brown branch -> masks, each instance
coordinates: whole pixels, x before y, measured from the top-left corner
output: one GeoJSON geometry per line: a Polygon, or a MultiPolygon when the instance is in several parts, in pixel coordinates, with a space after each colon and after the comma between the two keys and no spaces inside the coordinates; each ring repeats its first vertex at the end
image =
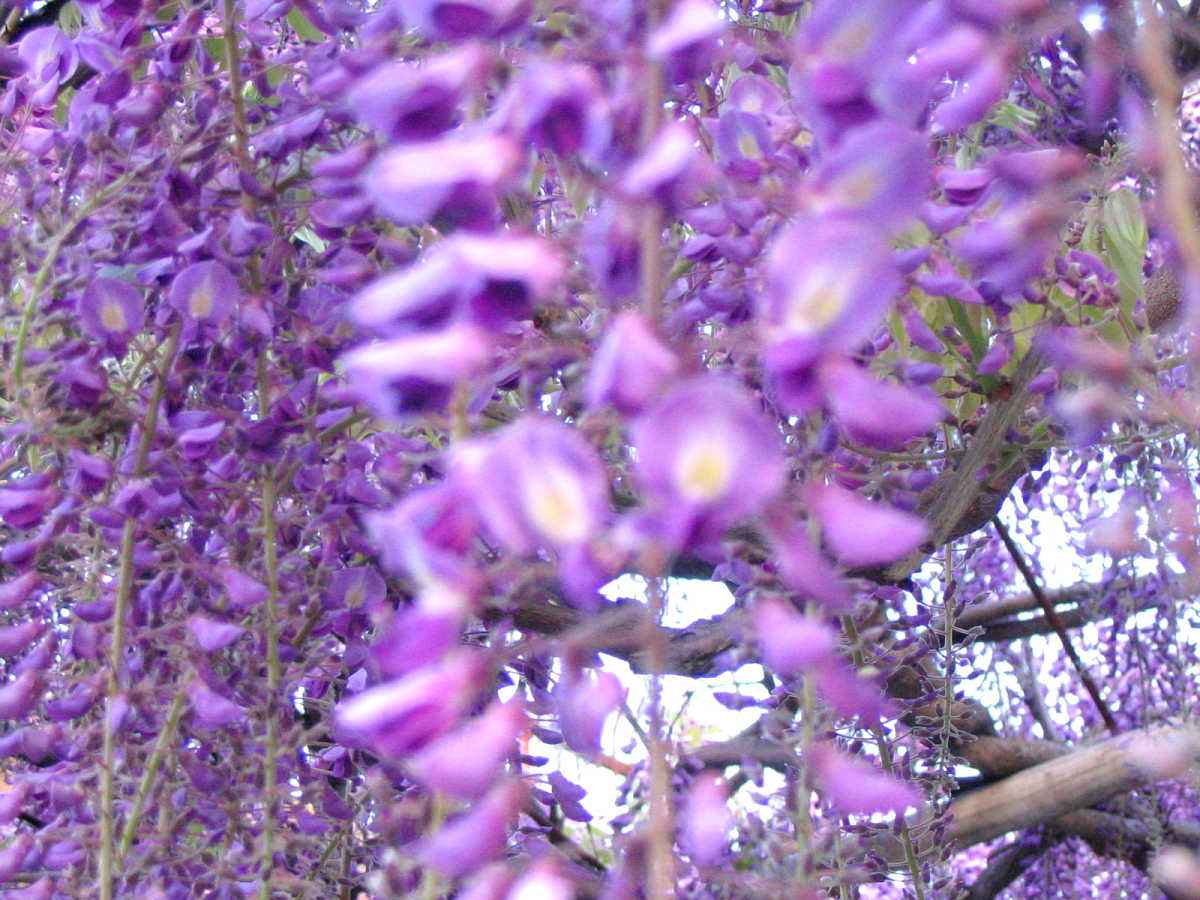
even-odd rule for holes
{"type": "Polygon", "coordinates": [[[1053,605],[1042,590],[1033,572],[1025,560],[1023,555],[1000,520],[997,518],[992,521],[1002,541],[1005,545],[1031,593],[1038,601],[1046,618],[1052,625],[1061,642],[1065,652],[1072,663],[1110,732],[1114,735],[1120,734],[1120,729],[1102,697],[1090,671],[1084,666],[1075,649],[1065,626],[1059,617],[1053,605]]]}
{"type": "Polygon", "coordinates": [[[1051,821],[1074,811],[1084,809],[1157,780],[1142,769],[1147,746],[1167,749],[1193,761],[1200,755],[1200,730],[1188,727],[1161,726],[1129,733],[1075,751],[1016,773],[997,783],[970,792],[954,800],[949,807],[953,817],[949,833],[960,849],[998,837],[1008,832],[1051,821]]]}

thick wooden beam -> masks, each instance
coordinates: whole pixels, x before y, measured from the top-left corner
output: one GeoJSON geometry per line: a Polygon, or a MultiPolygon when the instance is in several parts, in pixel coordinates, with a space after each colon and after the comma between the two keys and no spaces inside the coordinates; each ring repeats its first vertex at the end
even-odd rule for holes
{"type": "Polygon", "coordinates": [[[1086,808],[1143,785],[1178,775],[1200,757],[1200,728],[1163,726],[1131,732],[1078,750],[1011,775],[1000,782],[973,791],[955,800],[950,807],[953,817],[949,835],[962,849],[1016,830],[1056,819],[1072,811],[1086,808]]]}

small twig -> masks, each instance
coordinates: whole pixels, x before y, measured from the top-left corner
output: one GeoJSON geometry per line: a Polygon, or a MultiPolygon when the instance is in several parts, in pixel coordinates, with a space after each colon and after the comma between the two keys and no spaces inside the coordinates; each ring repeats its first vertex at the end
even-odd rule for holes
{"type": "Polygon", "coordinates": [[[1111,712],[1104,701],[1090,673],[1083,664],[1074,648],[1065,625],[1055,609],[1053,604],[1045,594],[1029,566],[1007,530],[998,517],[993,520],[993,524],[1032,594],[1038,601],[1048,622],[1052,625],[1062,644],[1065,652],[1075,668],[1110,732],[1115,736],[1119,734],[1120,730],[1111,712]]]}

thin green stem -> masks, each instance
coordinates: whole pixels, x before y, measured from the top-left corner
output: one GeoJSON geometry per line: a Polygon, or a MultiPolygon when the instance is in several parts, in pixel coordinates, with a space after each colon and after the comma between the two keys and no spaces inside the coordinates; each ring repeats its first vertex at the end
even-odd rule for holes
{"type": "MultiPolygon", "coordinates": [[[[120,671],[124,656],[127,621],[134,574],[133,555],[138,522],[132,515],[124,524],[120,548],[118,584],[114,605],[102,750],[100,848],[98,892],[101,900],[113,900],[115,810],[115,778],[116,732],[112,708],[120,689],[120,671]]],[[[159,408],[165,394],[168,372],[175,355],[180,329],[177,323],[169,335],[154,390],[148,402],[141,425],[141,432],[132,478],[138,478],[144,473],[156,426],[159,408]]]]}
{"type": "Polygon", "coordinates": [[[182,712],[186,695],[186,689],[182,687],[176,693],[141,779],[138,790],[122,831],[117,858],[117,862],[123,862],[129,852],[146,803],[169,744],[173,740],[182,712]]]}
{"type": "MultiPolygon", "coordinates": [[[[267,577],[268,596],[266,604],[266,635],[268,680],[266,719],[267,729],[264,773],[263,852],[262,858],[263,876],[260,892],[261,900],[268,900],[270,893],[270,882],[274,850],[274,811],[278,780],[277,763],[279,748],[278,724],[275,707],[282,679],[278,624],[279,584],[276,507],[277,503],[277,487],[273,474],[268,468],[264,475],[262,502],[262,516],[265,564],[267,577]]],[[[257,372],[260,416],[269,414],[269,383],[266,367],[267,353],[259,355],[257,372]]]]}

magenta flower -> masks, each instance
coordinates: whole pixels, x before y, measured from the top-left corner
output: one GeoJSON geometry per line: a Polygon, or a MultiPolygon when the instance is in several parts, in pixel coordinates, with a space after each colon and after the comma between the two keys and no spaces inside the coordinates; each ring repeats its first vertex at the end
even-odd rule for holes
{"type": "Polygon", "coordinates": [[[232,273],[221,263],[212,260],[191,265],[176,274],[168,291],[167,302],[185,316],[193,320],[209,322],[219,321],[227,317],[241,299],[241,293],[237,282],[232,273]]]}
{"type": "Polygon", "coordinates": [[[637,312],[625,312],[618,315],[606,331],[603,341],[595,353],[586,387],[586,396],[590,406],[610,404],[624,414],[635,414],[641,411],[679,371],[681,366],[677,357],[659,338],[646,318],[637,312]]]}
{"type": "Polygon", "coordinates": [[[483,334],[472,325],[454,325],[438,332],[417,334],[364,345],[344,355],[341,359],[347,382],[352,392],[377,415],[383,419],[400,421],[429,412],[443,412],[450,403],[457,385],[481,373],[491,358],[489,346],[483,334]]]}
{"type": "Polygon", "coordinates": [[[864,498],[844,489],[825,485],[812,485],[807,494],[808,503],[820,524],[830,548],[840,561],[850,567],[883,565],[904,557],[916,549],[927,536],[929,528],[923,519],[897,509],[864,498]]]}
{"type": "Polygon", "coordinates": [[[516,553],[528,553],[542,544],[561,549],[579,547],[595,537],[609,516],[609,483],[605,469],[594,449],[573,429],[551,418],[529,417],[492,437],[458,449],[453,464],[454,477],[471,486],[472,501],[487,530],[504,546],[516,553]]]}
{"type": "Polygon", "coordinates": [[[435,834],[422,840],[415,851],[418,857],[447,876],[455,878],[470,874],[501,854],[507,842],[510,822],[520,809],[526,794],[524,786],[514,779],[505,779],[495,786],[485,797],[469,807],[466,812],[448,822],[435,834]]]}
{"type": "Polygon", "coordinates": [[[478,692],[484,672],[482,659],[469,649],[464,648],[447,655],[437,662],[412,672],[402,678],[374,686],[342,702],[337,708],[336,721],[339,734],[347,740],[370,746],[382,755],[401,758],[418,750],[453,727],[467,710],[478,692]]]}
{"type": "Polygon", "coordinates": [[[84,332],[98,341],[115,355],[123,354],[127,346],[129,337],[141,331],[144,323],[144,304],[141,291],[129,283],[109,278],[99,277],[92,280],[80,298],[78,305],[80,323],[84,332]]]}
{"type": "Polygon", "coordinates": [[[632,442],[637,452],[636,473],[649,501],[664,515],[676,533],[686,542],[698,529],[710,535],[762,509],[783,487],[785,468],[780,437],[768,423],[755,400],[739,385],[712,374],[682,381],[657,401],[632,426],[632,442]]]}
{"type": "Polygon", "coordinates": [[[485,711],[456,730],[431,742],[406,761],[406,769],[418,782],[447,794],[466,799],[475,798],[496,782],[505,761],[516,749],[516,739],[526,724],[526,717],[518,701],[506,703],[494,702],[485,711]]]}
{"type": "Polygon", "coordinates": [[[944,406],[929,392],[891,383],[878,381],[864,369],[843,358],[833,358],[822,363],[819,368],[819,378],[829,406],[847,435],[853,440],[879,449],[896,450],[916,436],[927,433],[946,417],[944,406]]]}
{"type": "Polygon", "coordinates": [[[761,657],[768,666],[782,677],[789,680],[799,677],[807,670],[823,665],[833,657],[836,645],[836,634],[820,621],[801,615],[787,603],[776,599],[763,599],[755,604],[754,623],[761,657]]]}
{"type": "Polygon", "coordinates": [[[521,157],[517,146],[506,136],[482,133],[454,133],[438,140],[397,145],[380,155],[365,174],[365,189],[381,212],[399,225],[421,224],[442,218],[465,227],[491,227],[495,214],[494,193],[514,172],[521,157]]]}
{"type": "Polygon", "coordinates": [[[421,66],[399,61],[386,63],[364,76],[348,93],[347,102],[359,119],[386,141],[408,141],[434,138],[451,128],[457,119],[459,103],[480,87],[487,74],[488,56],[479,45],[470,44],[428,58],[421,66]]]}

